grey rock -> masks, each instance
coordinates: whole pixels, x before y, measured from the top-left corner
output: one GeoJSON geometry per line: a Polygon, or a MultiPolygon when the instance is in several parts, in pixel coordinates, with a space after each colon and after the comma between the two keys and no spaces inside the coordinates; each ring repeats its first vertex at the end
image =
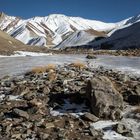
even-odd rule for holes
{"type": "Polygon", "coordinates": [[[99,138],[98,139],[100,138],[102,140],[103,134],[104,133],[100,130],[96,130],[92,127],[90,127],[90,131],[91,135],[95,138],[99,138]]]}
{"type": "Polygon", "coordinates": [[[104,76],[98,76],[100,77],[96,77],[88,81],[87,86],[86,95],[88,99],[90,102],[91,109],[93,113],[94,114],[98,117],[101,118],[103,118],[101,117],[115,120],[113,119],[120,119],[121,117],[121,111],[123,108],[123,98],[117,91],[113,85],[111,81],[111,80],[104,76]]]}
{"type": "Polygon", "coordinates": [[[127,128],[124,124],[118,123],[120,124],[116,124],[113,128],[113,130],[122,135],[128,137],[133,137],[133,134],[131,130],[127,128]]]}
{"type": "Polygon", "coordinates": [[[14,113],[19,116],[24,118],[29,119],[29,114],[26,112],[22,110],[16,108],[16,109],[13,110],[13,114],[14,113]]]}
{"type": "Polygon", "coordinates": [[[135,87],[135,91],[137,95],[140,95],[140,85],[138,85],[135,87]]]}
{"type": "Polygon", "coordinates": [[[21,139],[21,134],[14,134],[11,136],[13,140],[16,139],[21,139]]]}
{"type": "Polygon", "coordinates": [[[2,127],[0,124],[0,132],[1,132],[3,128],[2,127]]]}
{"type": "Polygon", "coordinates": [[[96,59],[97,57],[96,56],[92,54],[89,54],[85,57],[88,59],[96,59]]]}
{"type": "Polygon", "coordinates": [[[26,100],[31,100],[35,97],[35,93],[33,92],[29,92],[22,97],[26,100]]]}
{"type": "Polygon", "coordinates": [[[45,87],[43,90],[44,95],[45,94],[49,94],[50,92],[50,91],[49,87],[45,87]]]}
{"type": "Polygon", "coordinates": [[[49,134],[43,133],[41,135],[43,140],[47,140],[49,138],[49,134]]]}
{"type": "Polygon", "coordinates": [[[54,128],[56,126],[52,123],[46,123],[46,125],[45,125],[47,129],[52,128],[54,128]]]}
{"type": "Polygon", "coordinates": [[[26,131],[27,135],[28,136],[32,134],[32,130],[31,129],[27,129],[27,133],[26,131]]]}
{"type": "Polygon", "coordinates": [[[86,113],[81,117],[85,120],[92,121],[92,122],[96,122],[100,119],[94,115],[90,113],[86,113]]]}
{"type": "Polygon", "coordinates": [[[4,118],[4,113],[2,111],[0,114],[0,120],[1,122],[4,118]]]}
{"type": "Polygon", "coordinates": [[[11,126],[9,124],[6,128],[7,135],[8,133],[9,135],[11,128],[11,126]]]}

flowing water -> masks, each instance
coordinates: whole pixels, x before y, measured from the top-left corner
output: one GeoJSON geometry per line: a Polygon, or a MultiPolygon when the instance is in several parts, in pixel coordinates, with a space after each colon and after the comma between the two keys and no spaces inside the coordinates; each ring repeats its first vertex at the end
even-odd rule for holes
{"type": "Polygon", "coordinates": [[[37,66],[43,66],[49,64],[56,64],[60,65],[66,63],[70,63],[76,61],[82,61],[86,62],[89,61],[91,65],[95,66],[93,67],[103,66],[107,68],[114,69],[124,72],[130,73],[131,74],[140,75],[140,57],[129,57],[117,56],[101,55],[97,56],[97,59],[89,60],[87,60],[85,55],[52,55],[50,56],[35,56],[17,57],[0,57],[0,77],[2,77],[8,75],[16,75],[27,71],[37,66]]]}

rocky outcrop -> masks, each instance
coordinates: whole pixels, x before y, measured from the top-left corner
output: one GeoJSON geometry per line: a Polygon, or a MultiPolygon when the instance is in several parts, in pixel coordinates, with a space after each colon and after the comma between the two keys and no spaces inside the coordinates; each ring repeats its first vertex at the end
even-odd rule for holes
{"type": "Polygon", "coordinates": [[[107,118],[118,119],[121,117],[121,111],[123,108],[123,99],[122,97],[117,91],[110,80],[107,77],[103,76],[99,76],[101,77],[96,77],[88,81],[86,93],[87,95],[87,97],[90,102],[91,109],[94,114],[98,117],[102,118],[107,118]]]}

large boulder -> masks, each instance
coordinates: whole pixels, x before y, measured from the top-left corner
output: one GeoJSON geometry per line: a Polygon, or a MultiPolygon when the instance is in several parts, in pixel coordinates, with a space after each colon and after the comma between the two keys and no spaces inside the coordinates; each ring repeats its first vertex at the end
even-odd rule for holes
{"type": "Polygon", "coordinates": [[[90,103],[92,113],[98,117],[101,118],[111,119],[115,120],[116,119],[120,119],[121,117],[121,111],[123,108],[123,97],[118,92],[113,85],[113,84],[110,79],[104,76],[98,76],[100,77],[96,77],[88,81],[87,86],[86,95],[90,103]]]}

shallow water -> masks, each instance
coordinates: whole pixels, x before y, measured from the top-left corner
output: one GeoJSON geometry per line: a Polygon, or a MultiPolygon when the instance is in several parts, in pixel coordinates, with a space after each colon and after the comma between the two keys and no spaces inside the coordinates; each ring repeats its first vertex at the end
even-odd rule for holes
{"type": "Polygon", "coordinates": [[[101,55],[97,56],[97,59],[91,60],[87,60],[85,57],[85,55],[53,55],[49,56],[37,56],[19,57],[0,57],[0,77],[2,77],[8,75],[16,75],[27,71],[28,70],[29,70],[36,66],[41,66],[46,65],[51,63],[60,65],[58,64],[70,63],[76,61],[89,61],[91,65],[92,65],[95,67],[101,66],[105,66],[107,68],[115,69],[119,70],[123,72],[127,72],[131,74],[140,75],[140,57],[129,57],[117,56],[101,55]]]}

